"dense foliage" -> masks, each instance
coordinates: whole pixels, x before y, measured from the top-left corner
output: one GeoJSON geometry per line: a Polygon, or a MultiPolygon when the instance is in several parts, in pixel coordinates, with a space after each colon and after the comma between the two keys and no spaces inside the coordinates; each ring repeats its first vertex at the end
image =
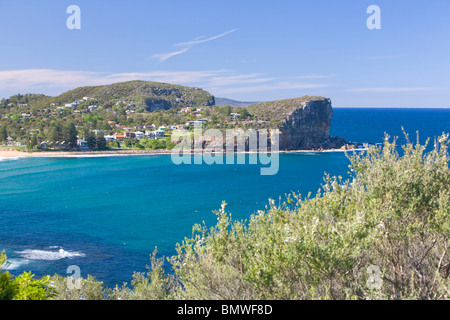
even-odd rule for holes
{"type": "MultiPolygon", "coordinates": [[[[0,101],[0,146],[6,144],[8,136],[12,141],[25,143],[29,151],[40,149],[49,150],[41,147],[41,143],[46,142],[51,150],[57,142],[65,142],[67,145],[66,149],[77,149],[76,142],[77,138],[88,141],[88,145],[91,150],[111,148],[112,149],[124,148],[145,149],[171,149],[166,141],[155,142],[147,141],[140,142],[136,141],[113,143],[99,146],[97,141],[103,135],[123,134],[126,130],[137,131],[152,131],[157,129],[161,126],[177,126],[201,119],[208,119],[205,128],[216,128],[221,129],[234,128],[244,121],[253,119],[247,110],[236,107],[224,106],[213,106],[193,107],[186,111],[181,112],[183,106],[176,106],[166,110],[160,110],[148,111],[143,108],[138,108],[125,104],[121,99],[113,105],[102,103],[99,99],[89,100],[72,107],[50,106],[46,104],[41,106],[42,102],[36,104],[32,98],[36,95],[16,95],[10,98],[0,101]],[[229,116],[233,113],[240,113],[239,121],[234,120],[229,116]],[[89,105],[96,105],[96,109],[89,109],[89,105]],[[102,134],[93,134],[94,131],[102,131],[102,134]]],[[[83,98],[82,92],[77,91],[79,100],[83,98]]],[[[39,95],[40,99],[50,99],[51,98],[39,95]]],[[[189,125],[189,129],[193,130],[193,125],[189,125]]]]}
{"type": "MultiPolygon", "coordinates": [[[[147,275],[135,274],[131,287],[126,286],[107,289],[90,276],[79,291],[69,291],[64,285],[65,279],[58,276],[53,277],[55,294],[54,299],[434,299],[450,299],[450,255],[449,251],[450,221],[450,199],[449,142],[448,135],[442,135],[428,152],[425,145],[408,142],[400,148],[387,135],[383,145],[348,154],[350,179],[326,176],[324,184],[315,196],[291,193],[277,203],[272,199],[266,209],[251,216],[248,221],[233,221],[224,204],[217,214],[217,224],[213,227],[198,225],[194,227],[192,236],[177,246],[177,255],[167,259],[174,271],[168,275],[163,270],[164,260],[153,254],[151,270],[147,275]]],[[[1,285],[0,296],[7,296],[8,286],[1,285]]]]}
{"type": "MultiPolygon", "coordinates": [[[[8,146],[26,145],[28,151],[56,149],[64,148],[68,150],[77,149],[76,139],[88,140],[92,131],[102,131],[96,136],[122,134],[126,131],[153,131],[162,126],[186,126],[192,131],[194,121],[203,120],[205,129],[218,129],[225,135],[225,129],[258,129],[279,128],[287,117],[306,101],[322,100],[326,98],[305,96],[298,98],[261,103],[244,108],[228,106],[214,106],[214,96],[200,89],[153,82],[131,81],[103,86],[77,88],[54,98],[39,94],[19,94],[0,100],[0,146],[8,144],[8,137],[13,143],[8,146]],[[41,148],[43,142],[47,147],[41,148]]],[[[121,148],[116,145],[90,142],[89,149],[121,148]]],[[[137,144],[133,141],[125,147],[139,149],[146,148],[147,142],[137,144]]]]}

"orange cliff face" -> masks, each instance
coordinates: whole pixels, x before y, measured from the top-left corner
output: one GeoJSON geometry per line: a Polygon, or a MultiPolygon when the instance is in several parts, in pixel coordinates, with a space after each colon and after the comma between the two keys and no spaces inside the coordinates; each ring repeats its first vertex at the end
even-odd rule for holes
{"type": "Polygon", "coordinates": [[[333,109],[330,99],[321,97],[312,97],[306,96],[304,97],[268,102],[250,106],[248,110],[257,117],[261,119],[269,119],[265,122],[271,127],[275,127],[279,129],[280,135],[279,150],[308,150],[331,149],[338,149],[344,146],[346,142],[344,138],[330,136],[330,128],[332,123],[333,109]]]}

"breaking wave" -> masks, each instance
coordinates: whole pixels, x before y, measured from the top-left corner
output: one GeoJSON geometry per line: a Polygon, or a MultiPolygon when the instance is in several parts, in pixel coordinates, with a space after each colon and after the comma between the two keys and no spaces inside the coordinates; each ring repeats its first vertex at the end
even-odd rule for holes
{"type": "MultiPolygon", "coordinates": [[[[31,260],[43,260],[50,261],[76,257],[85,257],[84,253],[73,251],[67,251],[61,248],[55,251],[47,250],[41,250],[31,249],[18,252],[23,258],[31,260]]],[[[53,248],[55,247],[50,247],[53,248]]]]}

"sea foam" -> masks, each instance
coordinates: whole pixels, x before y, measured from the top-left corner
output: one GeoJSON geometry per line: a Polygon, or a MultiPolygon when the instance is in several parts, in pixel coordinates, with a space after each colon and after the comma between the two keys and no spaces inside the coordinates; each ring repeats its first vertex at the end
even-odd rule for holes
{"type": "Polygon", "coordinates": [[[30,261],[27,259],[8,259],[3,267],[4,270],[14,270],[18,269],[22,266],[28,264],[30,261]]]}
{"type": "Polygon", "coordinates": [[[21,157],[0,157],[0,162],[3,161],[10,161],[17,160],[21,159],[21,157]]]}
{"type": "Polygon", "coordinates": [[[43,250],[31,249],[18,252],[17,253],[21,255],[23,257],[27,259],[34,260],[48,260],[46,261],[58,260],[66,258],[81,257],[85,257],[85,254],[81,253],[82,252],[67,251],[61,248],[57,251],[43,250]]]}

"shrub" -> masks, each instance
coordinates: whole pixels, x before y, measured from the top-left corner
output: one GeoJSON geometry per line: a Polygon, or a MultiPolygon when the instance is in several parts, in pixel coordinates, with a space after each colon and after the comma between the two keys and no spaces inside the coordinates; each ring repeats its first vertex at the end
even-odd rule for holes
{"type": "Polygon", "coordinates": [[[109,292],[105,292],[104,287],[102,282],[98,281],[92,276],[88,275],[87,279],[81,278],[80,281],[80,288],[72,288],[68,286],[68,281],[74,281],[66,277],[63,277],[58,275],[54,275],[51,279],[52,287],[55,293],[54,300],[102,300],[106,298],[109,292]]]}
{"type": "Polygon", "coordinates": [[[1,252],[0,253],[0,300],[11,300],[14,296],[17,289],[15,284],[12,279],[12,276],[7,271],[3,271],[3,268],[6,264],[6,260],[7,258],[3,251],[1,252]]]}
{"type": "MultiPolygon", "coordinates": [[[[0,273],[0,297],[44,298],[65,299],[229,299],[436,299],[450,299],[450,255],[449,251],[450,221],[450,206],[449,135],[442,135],[435,143],[432,151],[426,152],[428,143],[421,145],[418,138],[416,145],[409,141],[399,149],[395,139],[391,142],[388,135],[382,147],[367,147],[366,151],[358,151],[348,155],[350,179],[325,176],[324,183],[315,197],[290,193],[283,202],[269,201],[269,206],[250,217],[249,221],[233,221],[224,201],[220,210],[216,211],[217,223],[214,227],[195,225],[192,236],[176,246],[177,254],[169,259],[174,275],[164,274],[163,259],[156,259],[156,251],[151,255],[151,271],[147,274],[135,273],[130,288],[125,285],[108,290],[91,276],[82,280],[81,289],[68,290],[66,278],[54,275],[50,289],[48,279],[34,280],[28,272],[12,281],[7,273],[0,273]]],[[[5,259],[2,253],[0,257],[0,268],[5,259]]]]}
{"type": "Polygon", "coordinates": [[[17,287],[17,291],[14,296],[12,300],[46,300],[50,299],[53,295],[53,290],[50,285],[50,277],[46,276],[40,279],[35,279],[31,272],[25,272],[14,279],[14,282],[17,287]]]}
{"type": "Polygon", "coordinates": [[[390,142],[387,135],[383,147],[368,147],[366,152],[349,154],[351,179],[343,181],[341,177],[325,177],[325,183],[314,198],[293,193],[286,197],[286,201],[277,205],[272,199],[268,208],[251,216],[250,221],[233,221],[225,210],[226,203],[218,213],[218,223],[214,228],[196,225],[193,236],[177,246],[177,255],[170,259],[181,286],[177,293],[178,298],[195,299],[448,299],[450,259],[448,250],[450,229],[450,182],[448,146],[448,135],[442,135],[430,153],[425,153],[426,146],[409,142],[402,147],[402,156],[397,150],[396,141],[390,142]]]}

